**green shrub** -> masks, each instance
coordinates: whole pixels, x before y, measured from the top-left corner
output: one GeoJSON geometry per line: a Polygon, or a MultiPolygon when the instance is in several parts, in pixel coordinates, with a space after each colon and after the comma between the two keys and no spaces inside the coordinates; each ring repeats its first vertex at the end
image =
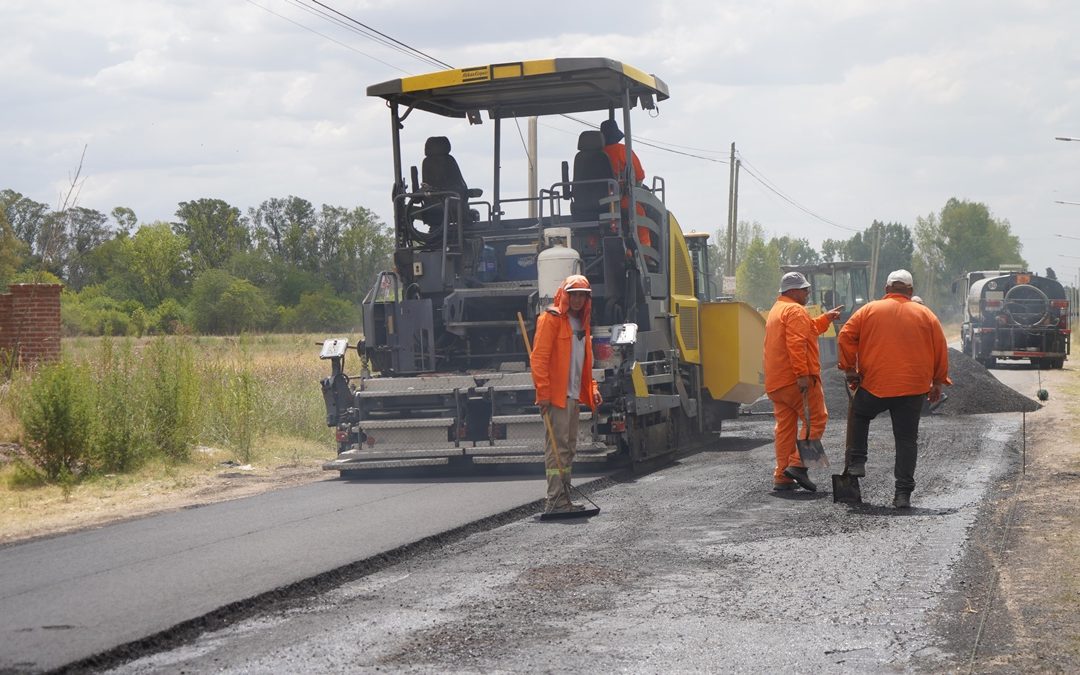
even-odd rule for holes
{"type": "Polygon", "coordinates": [[[208,388],[213,392],[209,397],[214,403],[208,407],[212,412],[212,418],[204,421],[204,430],[211,438],[228,446],[240,463],[251,463],[255,446],[262,433],[267,416],[266,412],[269,402],[260,383],[245,358],[237,363],[217,366],[212,373],[207,372],[208,388]]]}
{"type": "Polygon", "coordinates": [[[360,322],[359,309],[355,304],[338,298],[327,292],[305,293],[296,306],[283,309],[280,320],[282,328],[288,331],[297,332],[328,331],[340,331],[356,329],[360,322]]]}
{"type": "Polygon", "coordinates": [[[153,339],[144,350],[143,369],[145,373],[146,412],[152,445],[167,458],[173,461],[187,461],[195,439],[200,390],[191,341],[185,338],[159,337],[153,339]]]}
{"type": "Polygon", "coordinates": [[[87,469],[94,426],[94,407],[92,382],[87,367],[66,361],[42,368],[32,381],[25,399],[21,402],[19,418],[24,431],[26,452],[32,463],[51,481],[66,481],[87,469]]]}
{"type": "Polygon", "coordinates": [[[190,322],[188,312],[181,303],[174,299],[170,298],[164,301],[153,311],[148,329],[153,333],[170,335],[183,334],[187,333],[190,322]]]}
{"type": "Polygon", "coordinates": [[[134,355],[131,340],[124,340],[117,349],[112,340],[106,339],[102,341],[96,371],[96,418],[99,422],[94,438],[93,455],[95,469],[105,472],[126,472],[137,468],[150,452],[147,419],[139,384],[139,367],[134,355]]]}
{"type": "Polygon", "coordinates": [[[194,282],[190,306],[191,316],[196,329],[203,333],[220,334],[234,334],[269,327],[275,317],[265,293],[249,281],[236,278],[221,270],[206,270],[194,282]]]}

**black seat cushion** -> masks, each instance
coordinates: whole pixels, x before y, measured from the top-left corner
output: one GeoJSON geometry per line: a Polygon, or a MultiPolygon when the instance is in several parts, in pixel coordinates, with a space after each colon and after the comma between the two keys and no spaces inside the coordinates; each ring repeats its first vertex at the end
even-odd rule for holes
{"type": "Polygon", "coordinates": [[[578,142],[578,151],[574,159],[571,212],[575,219],[596,220],[601,210],[600,200],[609,196],[609,185],[603,179],[614,179],[610,159],[603,150],[604,140],[601,131],[590,131],[581,132],[578,142]]]}
{"type": "MultiPolygon", "coordinates": [[[[442,192],[447,191],[456,193],[460,196],[466,219],[468,219],[467,196],[468,188],[454,157],[450,155],[451,145],[448,137],[429,137],[425,144],[425,157],[422,163],[422,181],[431,191],[442,192]]],[[[423,213],[423,221],[431,227],[441,227],[443,215],[441,206],[444,198],[437,198],[434,204],[429,205],[423,213]]],[[[457,222],[457,211],[456,204],[451,204],[450,222],[457,222]]]]}

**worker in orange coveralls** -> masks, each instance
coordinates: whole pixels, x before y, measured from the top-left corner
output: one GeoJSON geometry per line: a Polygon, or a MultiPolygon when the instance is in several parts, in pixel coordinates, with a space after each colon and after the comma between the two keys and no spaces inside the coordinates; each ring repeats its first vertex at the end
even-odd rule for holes
{"type": "MultiPolygon", "coordinates": [[[[601,123],[600,129],[604,137],[604,151],[611,163],[614,176],[619,182],[623,196],[621,205],[624,212],[627,210],[629,201],[627,195],[629,189],[624,183],[625,174],[627,166],[627,153],[625,145],[620,142],[625,136],[614,119],[609,119],[601,123]]],[[[639,185],[643,183],[646,174],[635,151],[631,156],[634,184],[639,185]]],[[[640,225],[637,229],[639,239],[642,245],[652,247],[651,231],[640,225]]],[[[645,216],[645,211],[641,204],[637,204],[635,211],[638,216],[645,216]]]]}
{"type": "Polygon", "coordinates": [[[798,420],[803,417],[803,437],[809,424],[810,439],[820,439],[824,432],[828,417],[821,380],[817,336],[827,330],[831,322],[838,318],[842,305],[812,319],[805,307],[810,295],[810,284],[800,272],[789,272],[782,277],[778,298],[767,317],[764,350],[765,390],[774,407],[775,426],[774,431],[776,464],[773,476],[773,489],[777,491],[793,490],[798,486],[816,492],[816,485],[810,478],[797,450],[798,420]],[[810,409],[810,420],[805,419],[806,400],[810,409]]]}
{"type": "Polygon", "coordinates": [[[913,281],[910,272],[900,269],[887,276],[884,298],[868,303],[850,317],[838,335],[839,368],[845,371],[849,386],[857,387],[852,406],[852,447],[848,450],[847,471],[850,476],[864,476],[868,450],[869,421],[886,410],[890,412],[896,452],[894,468],[895,487],[894,508],[911,508],[910,496],[915,486],[914,474],[917,460],[918,429],[924,398],[933,403],[940,399],[942,385],[950,385],[947,343],[940,322],[929,308],[913,300],[913,281]]]}
{"type": "Polygon", "coordinates": [[[576,450],[579,404],[587,405],[594,411],[602,400],[592,375],[592,349],[590,324],[591,288],[587,277],[571,274],[557,291],[552,305],[538,316],[531,360],[531,370],[536,392],[536,403],[542,414],[550,419],[556,447],[552,446],[551,434],[547,435],[545,447],[545,464],[547,481],[546,512],[580,511],[586,507],[572,502],[570,496],[571,467],[576,450]],[[556,461],[556,451],[561,461],[556,461]]]}

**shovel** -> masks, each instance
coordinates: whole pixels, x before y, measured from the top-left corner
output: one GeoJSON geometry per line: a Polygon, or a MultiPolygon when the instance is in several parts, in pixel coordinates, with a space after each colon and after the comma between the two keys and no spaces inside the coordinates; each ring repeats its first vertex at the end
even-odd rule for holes
{"type": "Polygon", "coordinates": [[[828,468],[829,464],[825,451],[820,439],[810,439],[810,411],[807,394],[804,392],[803,397],[806,416],[806,437],[803,439],[797,439],[796,444],[803,465],[808,468],[814,468],[819,469],[828,468]]]}
{"type": "Polygon", "coordinates": [[[853,410],[853,393],[845,383],[845,390],[849,400],[845,441],[845,465],[843,474],[832,474],[833,499],[834,503],[862,503],[860,486],[858,477],[849,475],[848,470],[850,459],[852,440],[853,410]]]}

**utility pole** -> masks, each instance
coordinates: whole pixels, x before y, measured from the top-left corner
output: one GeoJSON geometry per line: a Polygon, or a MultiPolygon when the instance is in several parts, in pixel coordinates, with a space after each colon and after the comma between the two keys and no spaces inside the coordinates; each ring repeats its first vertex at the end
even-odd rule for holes
{"type": "Polygon", "coordinates": [[[732,262],[734,258],[734,248],[735,242],[733,234],[733,228],[732,215],[734,207],[735,181],[735,143],[731,143],[729,170],[729,199],[727,219],[726,240],[727,244],[726,256],[724,262],[724,275],[730,275],[732,272],[732,262]]]}
{"type": "Polygon", "coordinates": [[[738,264],[737,257],[738,227],[738,201],[739,179],[741,164],[741,160],[735,160],[735,166],[732,205],[732,223],[731,230],[732,234],[731,257],[731,276],[734,276],[738,264]]]}
{"type": "Polygon", "coordinates": [[[538,205],[537,198],[538,194],[537,183],[537,117],[533,116],[528,118],[528,193],[530,198],[529,203],[529,219],[535,219],[538,215],[538,205]]]}
{"type": "MultiPolygon", "coordinates": [[[[876,229],[875,231],[871,254],[870,284],[874,287],[877,283],[878,269],[878,262],[880,246],[880,229],[876,229]]],[[[877,291],[872,288],[871,291],[871,296],[874,297],[874,295],[877,291]]]]}

